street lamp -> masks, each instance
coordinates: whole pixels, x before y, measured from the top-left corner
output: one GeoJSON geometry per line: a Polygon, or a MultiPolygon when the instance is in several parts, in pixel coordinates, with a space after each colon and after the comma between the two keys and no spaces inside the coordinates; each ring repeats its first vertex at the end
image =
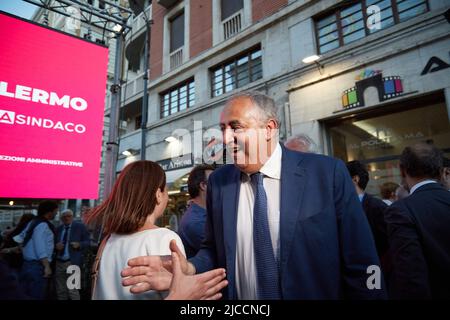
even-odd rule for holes
{"type": "Polygon", "coordinates": [[[303,63],[308,64],[312,63],[314,62],[317,66],[319,70],[320,74],[322,74],[322,70],[324,67],[323,65],[318,62],[320,60],[321,56],[317,55],[310,55],[312,56],[308,56],[303,59],[302,60],[303,63]]]}
{"type": "Polygon", "coordinates": [[[130,148],[125,150],[122,152],[122,156],[123,155],[127,157],[136,155],[140,151],[130,148]]]}
{"type": "Polygon", "coordinates": [[[178,139],[172,136],[168,136],[170,137],[167,137],[164,139],[166,142],[171,143],[177,141],[178,139]]]}

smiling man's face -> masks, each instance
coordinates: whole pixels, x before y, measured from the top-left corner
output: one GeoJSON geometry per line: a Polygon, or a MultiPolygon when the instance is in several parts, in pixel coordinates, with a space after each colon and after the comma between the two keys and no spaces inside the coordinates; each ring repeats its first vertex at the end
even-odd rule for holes
{"type": "Polygon", "coordinates": [[[238,97],[229,102],[221,113],[220,121],[220,125],[223,135],[223,139],[228,151],[233,157],[235,165],[242,171],[250,174],[258,171],[268,159],[273,150],[271,146],[274,122],[270,120],[266,122],[262,113],[258,107],[253,104],[252,100],[246,97],[238,97]]]}

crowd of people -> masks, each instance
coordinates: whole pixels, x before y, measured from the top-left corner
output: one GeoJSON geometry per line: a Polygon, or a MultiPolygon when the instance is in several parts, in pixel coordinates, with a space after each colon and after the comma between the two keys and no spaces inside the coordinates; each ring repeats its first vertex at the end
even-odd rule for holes
{"type": "Polygon", "coordinates": [[[1,297],[42,299],[48,297],[48,283],[54,283],[57,299],[80,299],[79,289],[68,286],[70,265],[82,266],[83,254],[89,246],[89,234],[84,224],[102,226],[103,236],[92,269],[92,299],[244,299],[450,299],[450,164],[442,152],[430,143],[421,143],[406,147],[400,155],[399,164],[402,182],[386,182],[380,186],[380,197],[366,193],[370,175],[363,161],[346,162],[319,154],[317,144],[306,135],[295,135],[281,145],[278,134],[279,120],[273,99],[260,93],[250,92],[236,95],[229,99],[219,119],[224,142],[235,163],[216,168],[209,165],[197,165],[189,175],[188,188],[191,199],[176,231],[158,227],[156,223],[166,210],[168,195],[165,173],[158,164],[151,161],[135,161],[124,168],[107,200],[86,214],[84,223],[73,221],[73,212],[67,210],[61,213],[61,224],[56,230],[51,222],[58,210],[57,202],[45,201],[40,204],[37,217],[24,215],[16,228],[9,233],[2,246],[2,280],[1,297]],[[368,285],[374,265],[380,269],[375,286],[368,285]]]}

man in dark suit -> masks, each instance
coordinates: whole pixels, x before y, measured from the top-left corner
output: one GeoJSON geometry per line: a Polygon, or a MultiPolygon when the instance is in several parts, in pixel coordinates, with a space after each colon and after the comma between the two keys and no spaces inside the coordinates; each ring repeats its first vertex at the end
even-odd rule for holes
{"type": "Polygon", "coordinates": [[[369,181],[369,174],[365,166],[359,160],[355,160],[347,163],[346,165],[353,182],[357,194],[366,215],[374,237],[378,255],[383,265],[385,257],[388,247],[386,229],[386,224],[384,218],[384,212],[388,206],[381,200],[365,192],[367,186],[369,181]]]}
{"type": "Polygon", "coordinates": [[[392,299],[450,299],[450,193],[441,185],[437,182],[442,165],[442,156],[440,151],[432,145],[426,144],[418,144],[411,147],[405,148],[400,159],[400,171],[410,191],[410,195],[406,198],[398,201],[388,208],[386,212],[386,218],[389,244],[392,255],[393,270],[389,280],[389,291],[392,299]]]}
{"type": "Polygon", "coordinates": [[[72,265],[75,265],[81,268],[83,261],[83,251],[90,245],[90,238],[86,227],[83,223],[73,221],[73,213],[69,208],[68,210],[63,211],[61,216],[62,224],[57,229],[56,235],[57,243],[55,247],[57,253],[56,256],[56,270],[55,274],[56,292],[58,300],[80,300],[80,295],[77,289],[69,289],[67,285],[67,280],[71,273],[67,273],[67,268],[72,265]]]}
{"type": "MultiPolygon", "coordinates": [[[[227,269],[228,287],[223,294],[226,299],[371,299],[384,297],[384,284],[379,271],[375,286],[371,285],[369,268],[379,268],[379,262],[369,226],[352,184],[350,177],[343,162],[326,156],[289,151],[277,141],[279,124],[275,103],[269,96],[252,92],[237,95],[230,99],[221,114],[220,125],[223,132],[224,142],[234,161],[234,165],[225,165],[211,174],[208,182],[206,235],[202,247],[195,257],[188,261],[181,259],[182,269],[187,274],[200,273],[220,266],[227,269]]],[[[129,261],[130,268],[123,271],[122,276],[136,276],[158,265],[155,257],[141,257],[129,261]]],[[[178,251],[172,241],[171,250],[178,251]]]]}

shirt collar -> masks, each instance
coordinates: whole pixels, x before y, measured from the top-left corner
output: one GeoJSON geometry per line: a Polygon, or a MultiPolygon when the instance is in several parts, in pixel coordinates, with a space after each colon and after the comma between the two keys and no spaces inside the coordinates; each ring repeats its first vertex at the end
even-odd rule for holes
{"type": "Polygon", "coordinates": [[[438,183],[434,180],[428,179],[429,180],[425,180],[420,182],[416,184],[411,188],[410,193],[411,194],[419,188],[424,185],[432,183],[438,183]]]}
{"type": "MultiPolygon", "coordinates": [[[[281,147],[279,143],[277,143],[277,145],[274,151],[267,161],[261,168],[261,169],[258,171],[262,173],[266,176],[275,179],[280,180],[281,176],[281,163],[282,151],[281,147]]],[[[250,175],[246,173],[242,172],[241,173],[241,181],[244,182],[249,182],[250,180],[250,175]]]]}
{"type": "Polygon", "coordinates": [[[259,171],[265,175],[271,178],[279,180],[281,176],[281,164],[282,152],[281,147],[279,143],[278,142],[274,151],[267,161],[259,171]]]}
{"type": "Polygon", "coordinates": [[[361,193],[363,194],[358,194],[358,197],[361,203],[363,202],[363,199],[365,195],[365,193],[361,193]]]}

